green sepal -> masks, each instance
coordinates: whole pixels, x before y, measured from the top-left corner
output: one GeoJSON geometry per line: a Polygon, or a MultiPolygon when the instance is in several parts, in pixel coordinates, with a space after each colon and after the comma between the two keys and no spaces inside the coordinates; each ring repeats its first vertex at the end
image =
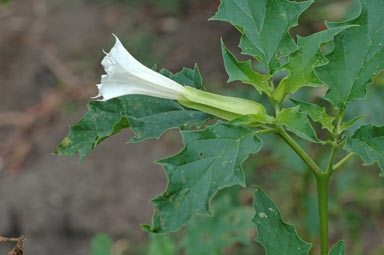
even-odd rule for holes
{"type": "Polygon", "coordinates": [[[274,119],[273,117],[267,116],[269,117],[267,120],[263,117],[258,116],[260,115],[254,115],[250,114],[248,115],[244,115],[234,119],[229,122],[230,123],[238,125],[242,125],[249,126],[257,127],[264,123],[273,123],[274,119]]]}
{"type": "Polygon", "coordinates": [[[249,114],[253,115],[257,115],[259,119],[265,122],[271,118],[271,117],[267,115],[265,107],[257,102],[241,98],[225,96],[220,95],[200,90],[195,89],[190,87],[184,87],[189,91],[183,94],[184,100],[179,100],[180,104],[184,105],[191,108],[207,112],[211,114],[225,119],[230,120],[249,114]]]}
{"type": "Polygon", "coordinates": [[[262,189],[257,187],[254,195],[253,206],[256,212],[256,213],[252,221],[256,224],[258,233],[256,240],[258,242],[265,248],[267,254],[303,255],[308,255],[312,245],[309,243],[302,240],[299,236],[294,226],[286,223],[283,219],[278,207],[267,195],[262,189]]]}

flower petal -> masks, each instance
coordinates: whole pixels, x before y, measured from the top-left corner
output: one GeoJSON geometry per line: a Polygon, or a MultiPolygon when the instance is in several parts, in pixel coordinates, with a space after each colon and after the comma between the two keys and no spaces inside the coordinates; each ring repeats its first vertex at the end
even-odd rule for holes
{"type": "Polygon", "coordinates": [[[131,55],[124,47],[115,35],[116,40],[115,44],[109,53],[106,53],[106,55],[102,61],[106,74],[101,76],[101,84],[97,85],[99,92],[98,97],[103,97],[103,100],[107,100],[112,98],[130,94],[140,94],[176,100],[183,99],[182,93],[186,91],[183,86],[164,76],[144,66],[131,55]]]}

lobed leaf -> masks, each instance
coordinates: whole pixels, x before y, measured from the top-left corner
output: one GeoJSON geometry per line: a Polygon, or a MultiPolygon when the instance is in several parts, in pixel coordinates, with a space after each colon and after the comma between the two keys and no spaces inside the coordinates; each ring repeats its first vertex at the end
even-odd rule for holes
{"type": "Polygon", "coordinates": [[[257,188],[254,196],[253,205],[256,212],[253,221],[257,226],[258,235],[256,239],[265,249],[267,254],[276,255],[274,254],[297,255],[307,255],[312,245],[309,243],[302,240],[298,235],[294,226],[286,223],[282,218],[281,214],[277,206],[266,194],[261,188],[257,188]]]}
{"type": "Polygon", "coordinates": [[[344,241],[340,241],[338,242],[334,245],[329,253],[329,255],[345,255],[345,252],[346,250],[344,241]]]}
{"type": "Polygon", "coordinates": [[[377,161],[382,171],[380,176],[384,177],[384,126],[375,126],[371,124],[366,124],[368,125],[361,126],[351,137],[347,137],[347,142],[344,148],[345,149],[350,152],[353,152],[360,156],[367,165],[371,165],[377,161]]]}
{"type": "Polygon", "coordinates": [[[145,230],[157,233],[165,233],[178,230],[183,225],[187,223],[195,214],[210,215],[209,202],[219,189],[235,185],[245,186],[245,177],[241,166],[251,153],[256,153],[262,148],[262,142],[253,130],[227,123],[218,122],[218,123],[201,131],[182,131],[183,142],[185,146],[180,152],[173,156],[158,161],[159,164],[163,166],[168,178],[168,183],[166,191],[152,200],[155,210],[152,226],[144,225],[145,230]]]}
{"type": "MultiPolygon", "coordinates": [[[[289,93],[294,93],[299,89],[306,86],[313,87],[318,87],[326,84],[318,78],[313,69],[320,66],[325,65],[328,61],[323,55],[320,49],[321,45],[332,40],[335,35],[346,29],[352,27],[347,25],[328,29],[311,35],[307,37],[302,37],[298,36],[297,41],[299,49],[290,55],[286,64],[281,68],[289,71],[289,76],[285,79],[282,80],[275,94],[282,94],[283,97],[289,93]]],[[[279,101],[283,99],[282,97],[279,101]]]]}
{"type": "Polygon", "coordinates": [[[327,129],[330,133],[332,133],[334,129],[333,121],[335,120],[335,117],[329,116],[326,112],[325,108],[319,106],[315,104],[306,103],[291,99],[292,102],[299,106],[300,111],[305,113],[310,116],[312,120],[321,123],[322,127],[327,129]]]}
{"type": "Polygon", "coordinates": [[[217,20],[229,22],[238,29],[243,34],[239,46],[244,54],[256,57],[269,71],[278,67],[279,63],[278,59],[282,56],[286,56],[297,49],[297,45],[289,33],[290,28],[297,25],[298,18],[314,1],[297,2],[284,0],[222,0],[217,13],[209,20],[217,20]]]}
{"type": "Polygon", "coordinates": [[[277,115],[276,119],[279,125],[283,125],[290,131],[294,133],[298,136],[309,141],[317,143],[321,141],[317,137],[316,133],[308,119],[306,114],[302,112],[299,112],[299,106],[291,108],[285,108],[277,115]]]}
{"type": "Polygon", "coordinates": [[[228,83],[236,80],[241,81],[244,83],[249,84],[255,87],[260,94],[263,93],[270,94],[269,79],[272,77],[269,75],[263,75],[256,72],[252,69],[251,64],[251,60],[245,61],[238,61],[234,55],[226,48],[225,44],[221,40],[223,58],[226,71],[229,77],[228,83]]]}
{"type": "MultiPolygon", "coordinates": [[[[158,138],[169,129],[176,128],[188,129],[193,126],[199,126],[212,116],[211,115],[184,107],[175,101],[147,96],[139,95],[129,95],[105,101],[93,101],[88,104],[88,111],[80,121],[75,125],[70,127],[69,134],[60,144],[54,152],[59,155],[72,156],[79,154],[81,160],[85,159],[89,152],[104,140],[126,128],[131,128],[136,135],[128,142],[139,142],[151,138],[158,138]]],[[[181,84],[201,89],[203,89],[201,76],[196,65],[194,70],[185,68],[180,72],[174,75],[168,71],[164,70],[159,72],[172,79],[181,84]]]]}
{"type": "Polygon", "coordinates": [[[384,0],[361,0],[362,8],[358,17],[349,21],[336,23],[326,23],[329,28],[341,27],[347,25],[358,25],[342,32],[335,36],[333,52],[326,56],[330,63],[315,69],[320,79],[330,87],[324,97],[333,104],[338,109],[342,109],[350,102],[356,99],[361,99],[366,97],[366,87],[371,81],[372,76],[384,69],[384,0]]]}

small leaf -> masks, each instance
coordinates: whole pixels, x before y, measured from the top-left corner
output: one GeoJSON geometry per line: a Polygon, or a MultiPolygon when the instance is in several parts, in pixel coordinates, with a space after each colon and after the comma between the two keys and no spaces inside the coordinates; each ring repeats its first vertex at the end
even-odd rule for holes
{"type": "Polygon", "coordinates": [[[282,56],[286,56],[297,49],[295,42],[289,33],[290,28],[296,26],[299,15],[311,5],[313,1],[298,2],[283,0],[274,0],[276,1],[264,0],[251,1],[247,0],[222,0],[217,13],[209,20],[218,20],[228,22],[237,28],[243,35],[239,45],[242,50],[242,53],[248,55],[256,57],[268,70],[272,70],[278,66],[278,58],[282,56]]]}
{"type": "Polygon", "coordinates": [[[112,245],[112,241],[110,237],[105,234],[99,234],[92,238],[91,245],[91,255],[110,255],[112,245]]]}
{"type": "Polygon", "coordinates": [[[362,4],[360,15],[355,19],[343,22],[335,23],[327,23],[327,27],[331,28],[349,25],[358,25],[342,32],[335,36],[334,43],[334,51],[326,56],[329,61],[327,65],[316,68],[316,72],[321,80],[330,86],[324,98],[329,101],[338,109],[344,108],[346,104],[356,99],[366,98],[366,87],[371,81],[371,77],[384,69],[384,21],[383,17],[384,5],[384,1],[380,0],[366,0],[361,2],[362,4]]]}
{"type": "Polygon", "coordinates": [[[234,204],[228,196],[224,196],[213,202],[213,206],[214,216],[210,217],[200,216],[194,218],[188,225],[185,236],[182,242],[186,250],[186,255],[221,255],[223,250],[224,249],[238,243],[249,246],[251,239],[246,235],[253,232],[254,228],[250,222],[252,218],[253,211],[250,207],[240,206],[235,206],[234,204]]]}
{"type": "Polygon", "coordinates": [[[344,131],[348,129],[354,125],[357,121],[366,117],[367,116],[362,115],[362,116],[355,117],[355,118],[348,122],[343,122],[339,129],[339,132],[340,134],[344,131]]]}
{"type": "Polygon", "coordinates": [[[307,255],[312,245],[309,243],[302,240],[298,235],[294,226],[286,223],[282,218],[280,211],[274,202],[266,195],[262,189],[258,188],[256,189],[253,204],[256,213],[252,221],[257,225],[258,236],[256,239],[265,249],[267,254],[275,255],[279,254],[292,255],[307,255]]]}
{"type": "Polygon", "coordinates": [[[352,26],[340,26],[342,27],[331,28],[311,35],[307,37],[302,37],[298,36],[297,40],[299,49],[289,56],[288,62],[281,68],[289,70],[289,76],[287,79],[283,79],[279,86],[280,87],[277,91],[284,89],[284,94],[293,93],[305,86],[316,87],[325,85],[316,75],[313,69],[327,63],[328,61],[323,55],[320,50],[320,46],[324,43],[331,41],[335,35],[352,26]]]}
{"type": "Polygon", "coordinates": [[[366,165],[371,165],[377,161],[382,171],[380,176],[384,178],[384,126],[375,126],[371,124],[366,124],[368,125],[361,126],[352,136],[347,138],[347,145],[343,148],[350,152],[354,152],[361,157],[364,161],[366,165]]]}
{"type": "Polygon", "coordinates": [[[320,142],[311,124],[308,119],[306,114],[298,111],[300,106],[298,106],[291,108],[285,108],[277,115],[276,119],[279,124],[284,126],[290,131],[294,133],[298,136],[309,141],[317,143],[320,142]]]}
{"type": "Polygon", "coordinates": [[[183,142],[185,146],[180,152],[173,156],[158,161],[159,164],[163,166],[168,178],[167,190],[162,194],[152,200],[155,210],[153,218],[153,226],[143,225],[145,230],[157,233],[165,233],[178,230],[183,225],[187,223],[193,215],[197,214],[210,215],[209,202],[218,190],[235,185],[245,186],[244,174],[241,165],[248,158],[249,154],[258,152],[262,146],[262,143],[253,130],[227,123],[219,122],[215,125],[207,128],[201,131],[182,131],[183,142]]]}
{"type": "Polygon", "coordinates": [[[329,254],[330,255],[345,255],[345,252],[346,250],[344,241],[340,241],[336,243],[332,248],[329,254]]]}
{"type": "MultiPolygon", "coordinates": [[[[129,95],[105,101],[93,101],[88,104],[89,110],[77,124],[71,127],[68,135],[57,148],[55,153],[59,155],[72,156],[80,153],[80,160],[85,159],[89,152],[104,140],[126,128],[131,128],[136,135],[128,142],[139,142],[151,138],[158,138],[169,129],[176,128],[188,129],[193,126],[199,126],[212,116],[211,115],[184,107],[175,101],[164,99],[140,95],[129,95]]],[[[194,70],[185,68],[180,72],[174,75],[165,70],[160,71],[162,74],[182,84],[197,88],[202,89],[202,80],[197,65],[194,70]]]]}
{"type": "Polygon", "coordinates": [[[226,48],[225,44],[221,40],[223,58],[226,71],[229,77],[228,82],[230,82],[238,80],[244,83],[249,84],[253,86],[257,89],[260,94],[263,93],[270,94],[269,79],[272,77],[268,75],[263,75],[256,72],[252,69],[251,64],[251,60],[245,61],[238,61],[234,55],[226,48]]]}
{"type": "Polygon", "coordinates": [[[176,255],[176,246],[169,236],[167,235],[158,235],[150,234],[150,240],[149,242],[147,255],[176,255]]]}
{"type": "Polygon", "coordinates": [[[335,117],[332,117],[327,114],[325,108],[319,106],[315,104],[306,103],[291,99],[292,103],[293,102],[300,107],[300,111],[305,113],[309,115],[312,119],[314,121],[321,123],[322,127],[327,129],[328,131],[332,133],[334,128],[333,122],[335,119],[335,117]]]}

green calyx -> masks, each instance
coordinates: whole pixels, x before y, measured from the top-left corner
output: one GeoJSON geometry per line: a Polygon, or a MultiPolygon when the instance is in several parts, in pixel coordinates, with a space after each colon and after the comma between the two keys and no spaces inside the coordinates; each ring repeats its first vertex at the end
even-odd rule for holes
{"type": "Polygon", "coordinates": [[[183,94],[184,100],[177,101],[182,105],[208,113],[227,120],[231,120],[247,115],[252,115],[257,122],[264,123],[273,121],[273,118],[271,116],[267,115],[266,110],[263,105],[253,101],[240,98],[219,95],[189,87],[186,86],[187,93],[183,94]]]}

